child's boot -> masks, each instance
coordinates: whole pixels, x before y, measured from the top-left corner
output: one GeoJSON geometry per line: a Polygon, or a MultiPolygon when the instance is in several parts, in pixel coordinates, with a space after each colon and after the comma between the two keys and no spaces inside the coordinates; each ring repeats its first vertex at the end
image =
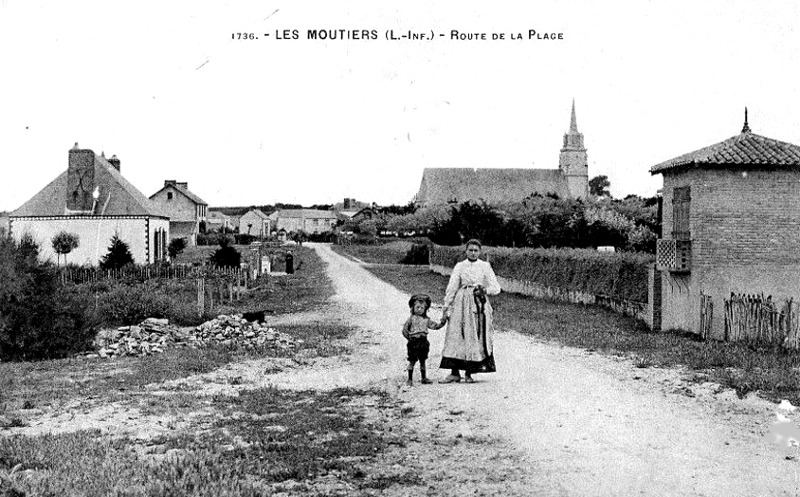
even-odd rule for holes
{"type": "Polygon", "coordinates": [[[413,375],[414,363],[412,362],[413,363],[409,363],[408,370],[408,378],[406,382],[407,387],[408,386],[412,386],[413,384],[413,375]]]}
{"type": "Polygon", "coordinates": [[[419,381],[423,384],[431,384],[433,380],[428,379],[426,376],[426,368],[422,365],[420,369],[421,377],[421,381],[419,381]]]}

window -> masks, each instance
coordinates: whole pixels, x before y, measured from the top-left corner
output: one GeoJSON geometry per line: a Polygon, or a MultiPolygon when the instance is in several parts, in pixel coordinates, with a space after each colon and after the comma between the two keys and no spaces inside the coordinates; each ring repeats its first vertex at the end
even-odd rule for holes
{"type": "Polygon", "coordinates": [[[167,191],[167,200],[172,200],[173,198],[173,192],[169,191],[168,193],[167,191]]]}
{"type": "Polygon", "coordinates": [[[689,219],[690,217],[690,186],[682,187],[674,188],[673,193],[673,223],[672,238],[676,240],[691,240],[689,219]]]}

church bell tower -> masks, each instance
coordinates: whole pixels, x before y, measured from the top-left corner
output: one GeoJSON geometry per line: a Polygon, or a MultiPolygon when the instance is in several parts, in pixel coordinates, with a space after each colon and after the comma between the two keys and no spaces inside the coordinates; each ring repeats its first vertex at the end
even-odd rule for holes
{"type": "Polygon", "coordinates": [[[575,103],[573,98],[570,127],[568,132],[564,134],[564,142],[561,150],[559,164],[559,169],[566,181],[571,198],[577,198],[584,199],[588,197],[588,157],[586,148],[584,146],[584,139],[583,134],[578,131],[577,126],[575,107],[575,103]]]}

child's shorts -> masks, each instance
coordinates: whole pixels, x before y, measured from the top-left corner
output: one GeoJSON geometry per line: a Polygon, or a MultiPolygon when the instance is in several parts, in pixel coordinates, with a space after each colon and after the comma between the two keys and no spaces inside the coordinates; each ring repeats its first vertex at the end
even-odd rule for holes
{"type": "Polygon", "coordinates": [[[427,337],[413,337],[407,340],[407,349],[409,362],[423,361],[427,360],[430,348],[430,345],[427,337]]]}

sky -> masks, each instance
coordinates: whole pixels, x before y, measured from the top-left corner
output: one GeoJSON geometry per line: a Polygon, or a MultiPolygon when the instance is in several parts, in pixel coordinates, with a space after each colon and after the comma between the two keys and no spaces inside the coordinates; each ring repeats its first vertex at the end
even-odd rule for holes
{"type": "Polygon", "coordinates": [[[589,157],[589,176],[607,175],[613,196],[654,195],[663,181],[648,172],[652,165],[739,134],[747,105],[752,132],[800,145],[800,3],[790,0],[520,1],[339,1],[210,1],[0,0],[0,211],[16,209],[67,168],[67,152],[74,144],[120,158],[122,175],[149,197],[168,179],[183,181],[212,207],[292,203],[307,205],[340,202],[346,197],[382,205],[408,203],[416,193],[425,167],[514,167],[556,168],[573,101],[589,157]],[[309,40],[308,30],[374,31],[378,39],[309,40]],[[425,33],[425,40],[386,40],[387,31],[425,33]],[[452,32],[485,34],[487,40],[452,39],[452,32]],[[540,35],[561,33],[561,40],[529,38],[529,29],[540,35]],[[258,39],[239,39],[238,33],[252,33],[258,39]]]}

